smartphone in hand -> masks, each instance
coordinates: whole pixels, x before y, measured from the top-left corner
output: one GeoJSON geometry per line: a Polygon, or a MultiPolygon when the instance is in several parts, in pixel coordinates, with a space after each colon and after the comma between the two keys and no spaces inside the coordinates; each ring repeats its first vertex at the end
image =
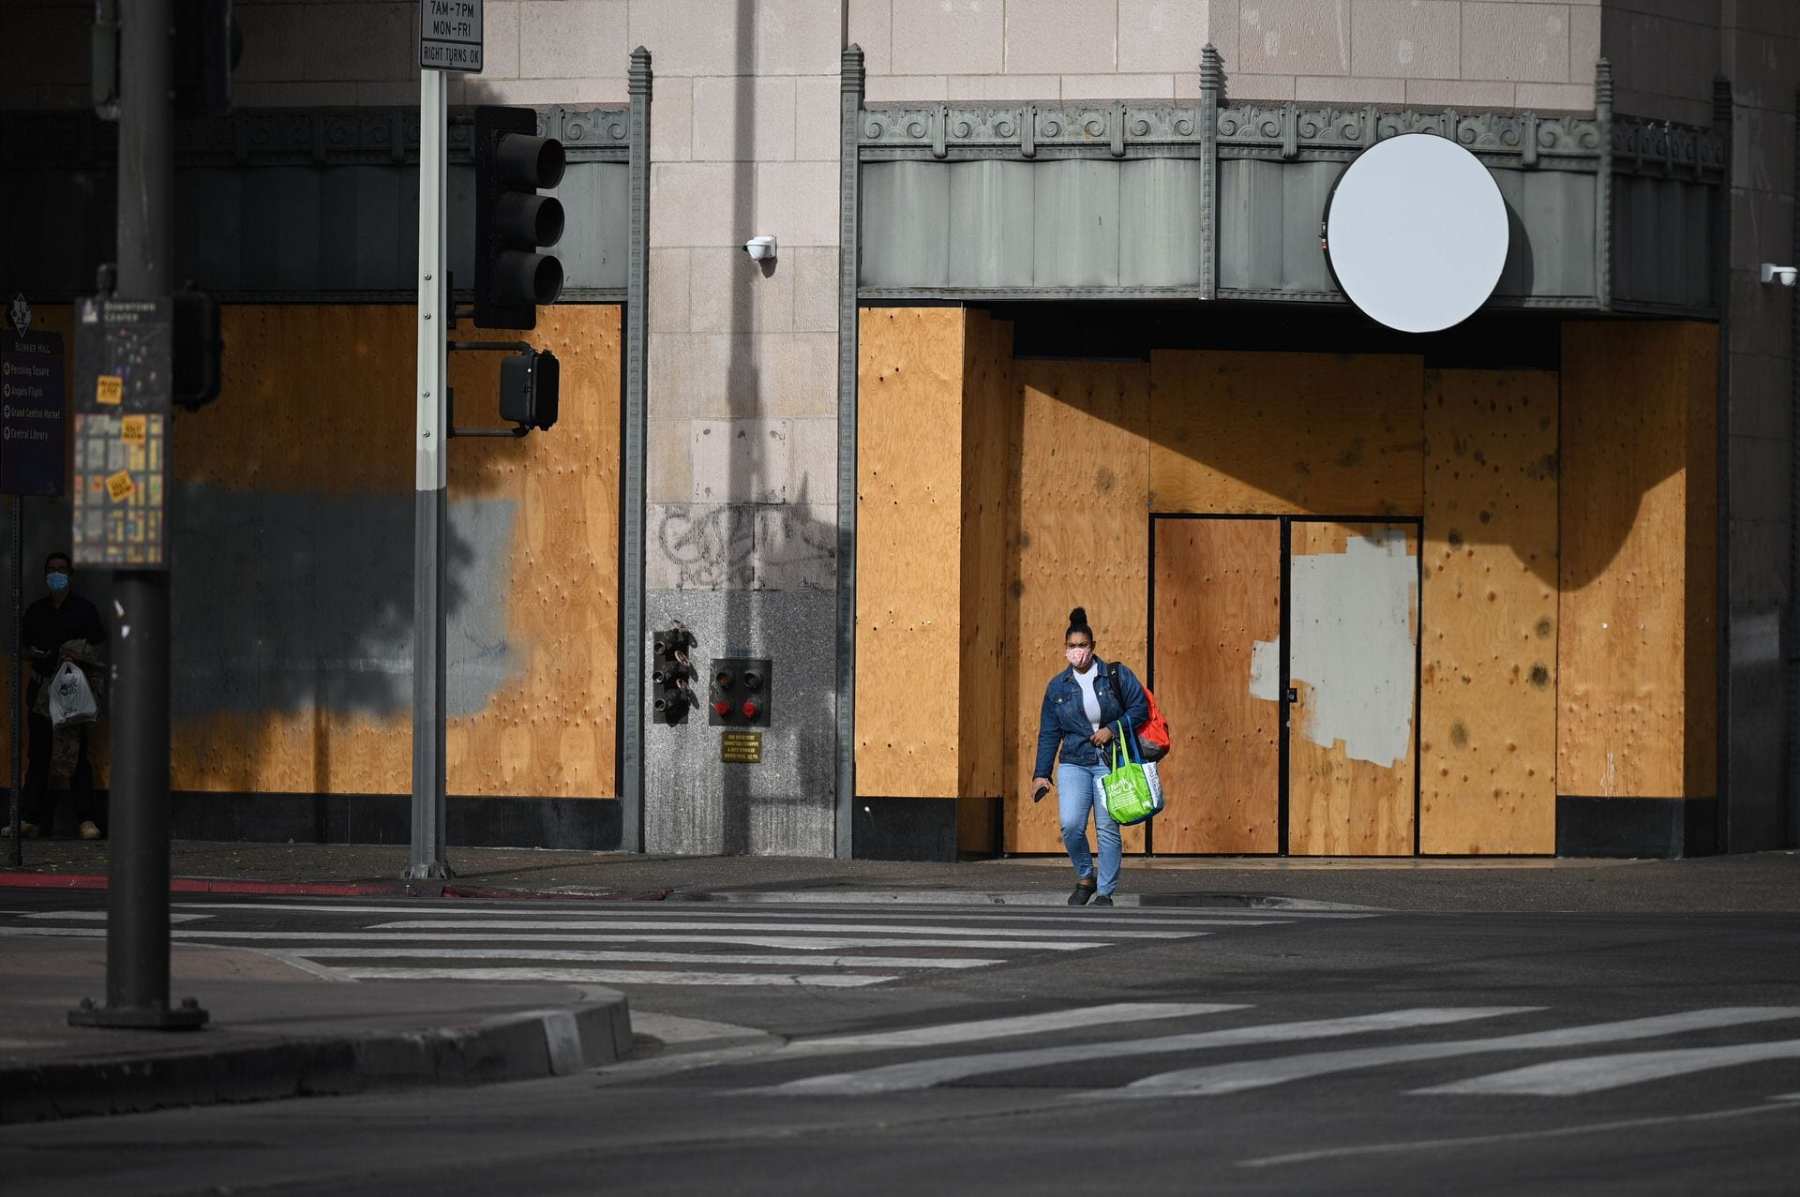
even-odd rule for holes
{"type": "Polygon", "coordinates": [[[1049,783],[1041,783],[1034,788],[1032,796],[1033,804],[1041,801],[1049,791],[1050,787],[1049,783]]]}

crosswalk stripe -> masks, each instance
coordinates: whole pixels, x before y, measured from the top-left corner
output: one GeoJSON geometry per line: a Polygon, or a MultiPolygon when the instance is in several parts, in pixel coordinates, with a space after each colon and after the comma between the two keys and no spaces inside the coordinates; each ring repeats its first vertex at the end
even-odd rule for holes
{"type": "MultiPolygon", "coordinates": [[[[1082,924],[1103,923],[1146,926],[1218,925],[1231,924],[1258,925],[1305,921],[1366,920],[1377,915],[1301,911],[1206,908],[1189,913],[1139,913],[1129,908],[1116,908],[1109,914],[1090,907],[1079,912],[1037,907],[971,910],[927,904],[907,910],[834,909],[815,906],[792,912],[795,917],[871,921],[991,921],[1082,924]]],[[[491,906],[469,907],[421,903],[388,906],[257,902],[174,902],[176,908],[211,911],[296,912],[336,914],[429,915],[436,917],[482,918],[515,913],[518,903],[500,911],[491,906]]],[[[565,905],[547,909],[546,913],[587,918],[638,917],[767,920],[781,913],[761,904],[752,909],[736,909],[717,903],[697,903],[678,906],[650,903],[591,903],[577,912],[565,905]]]]}
{"type": "MultiPolygon", "coordinates": [[[[865,924],[711,921],[674,924],[662,920],[630,919],[596,920],[524,919],[451,920],[431,918],[391,921],[372,925],[374,930],[478,930],[497,931],[524,930],[669,930],[677,926],[685,930],[847,933],[884,934],[888,935],[991,936],[997,932],[989,929],[930,926],[896,926],[865,924]]],[[[1083,930],[1084,937],[1095,939],[1177,939],[1191,937],[1187,931],[1119,930],[1096,928],[1083,930]]],[[[1070,933],[1060,929],[1006,928],[1003,934],[1020,940],[1060,938],[1070,933]]]]}
{"type": "Polygon", "coordinates": [[[1132,1002],[1047,1012],[1038,1014],[909,1028],[895,1031],[845,1034],[797,1041],[784,1050],[785,1054],[941,1046],[1028,1034],[1046,1033],[1101,1024],[1116,1025],[1230,1011],[1243,1006],[1212,1003],[1154,1003],[1132,1002]]]}
{"type": "MultiPolygon", "coordinates": [[[[51,921],[104,922],[108,920],[108,912],[104,910],[65,910],[61,911],[40,911],[24,913],[22,917],[33,920],[51,921]]],[[[170,913],[170,923],[178,923],[198,921],[213,917],[209,914],[189,913],[170,913]]]]}
{"type": "MultiPolygon", "coordinates": [[[[649,943],[682,944],[707,943],[794,950],[888,947],[1071,952],[1111,946],[1100,941],[1027,941],[992,939],[801,935],[732,935],[720,933],[520,933],[505,935],[507,943],[649,943]]],[[[481,944],[496,937],[459,932],[329,931],[199,931],[175,930],[170,933],[175,940],[267,942],[377,942],[395,944],[430,942],[481,944]]],[[[105,937],[106,931],[100,928],[0,927],[0,936],[105,937]]]]}
{"type": "Polygon", "coordinates": [[[1770,1042],[1591,1056],[1534,1065],[1413,1091],[1418,1094],[1557,1096],[1574,1096],[1697,1072],[1772,1060],[1800,1058],[1800,1039],[1770,1042]]]}
{"type": "Polygon", "coordinates": [[[1622,1132],[1644,1130],[1651,1127],[1718,1121],[1787,1112],[1777,1099],[1767,1104],[1709,1111],[1540,1128],[1515,1132],[1379,1143],[1364,1143],[1239,1160],[1237,1166],[1243,1168],[1263,1168],[1349,1158],[1434,1153],[1461,1148],[1600,1134],[1618,1135],[1622,1132]]]}
{"type": "Polygon", "coordinates": [[[898,979],[893,975],[872,975],[841,973],[803,974],[741,973],[674,971],[535,968],[474,968],[460,969],[377,967],[334,970],[353,980],[547,981],[592,984],[668,985],[683,986],[781,986],[841,988],[868,986],[898,979]]]}
{"type": "Polygon", "coordinates": [[[1349,1017],[1240,1027],[1138,1040],[1093,1042],[916,1061],[851,1072],[804,1078],[757,1091],[792,1096],[855,1095],[919,1090],[970,1077],[1056,1065],[1223,1047],[1252,1045],[1450,1024],[1540,1009],[1539,1007],[1499,1007],[1410,1009],[1349,1017]]]}
{"type": "Polygon", "coordinates": [[[1005,963],[1001,959],[957,957],[852,956],[820,954],[747,954],[635,951],[593,951],[541,948],[467,948],[433,947],[410,949],[403,947],[368,948],[320,947],[295,949],[292,954],[313,960],[397,959],[415,956],[437,959],[476,960],[540,960],[565,962],[745,965],[797,965],[846,968],[970,969],[1005,963]]]}
{"type": "Polygon", "coordinates": [[[1713,1029],[1800,1017],[1800,1007],[1728,1007],[1489,1038],[1434,1043],[1394,1045],[1282,1057],[1179,1070],[1147,1077],[1103,1096],[1131,1098],[1214,1095],[1239,1092],[1324,1075],[1387,1065],[1510,1050],[1555,1049],[1628,1041],[1698,1030],[1713,1029]]]}

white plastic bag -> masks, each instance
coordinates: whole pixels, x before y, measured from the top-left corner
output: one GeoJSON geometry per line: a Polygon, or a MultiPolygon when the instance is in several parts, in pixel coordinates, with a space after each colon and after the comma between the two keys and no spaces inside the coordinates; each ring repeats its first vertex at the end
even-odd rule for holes
{"type": "Polygon", "coordinates": [[[1157,762],[1151,761],[1144,761],[1143,767],[1149,787],[1155,813],[1161,813],[1165,804],[1163,789],[1160,781],[1157,762]]]}
{"type": "Polygon", "coordinates": [[[49,717],[54,728],[97,721],[97,704],[83,670],[73,662],[64,662],[51,680],[48,701],[49,717]]]}

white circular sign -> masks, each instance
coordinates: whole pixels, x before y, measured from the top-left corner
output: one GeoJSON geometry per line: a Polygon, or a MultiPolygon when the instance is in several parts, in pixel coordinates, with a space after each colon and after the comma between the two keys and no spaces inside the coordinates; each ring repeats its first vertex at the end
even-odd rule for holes
{"type": "Polygon", "coordinates": [[[1362,152],[1346,169],[1327,202],[1325,236],[1328,260],[1345,295],[1362,311],[1381,324],[1405,332],[1430,332],[1452,327],[1469,317],[1488,299],[1499,279],[1508,253],[1509,225],[1505,203],[1492,176],[1475,156],[1449,139],[1431,134],[1405,134],[1384,140],[1362,152]]]}

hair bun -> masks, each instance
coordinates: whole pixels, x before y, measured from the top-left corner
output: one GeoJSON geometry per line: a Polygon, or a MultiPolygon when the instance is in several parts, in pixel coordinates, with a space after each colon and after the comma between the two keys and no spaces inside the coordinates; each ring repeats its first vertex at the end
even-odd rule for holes
{"type": "Polygon", "coordinates": [[[1078,606],[1073,608],[1069,615],[1069,622],[1071,626],[1078,625],[1084,625],[1087,621],[1087,614],[1084,607],[1078,606]]]}

